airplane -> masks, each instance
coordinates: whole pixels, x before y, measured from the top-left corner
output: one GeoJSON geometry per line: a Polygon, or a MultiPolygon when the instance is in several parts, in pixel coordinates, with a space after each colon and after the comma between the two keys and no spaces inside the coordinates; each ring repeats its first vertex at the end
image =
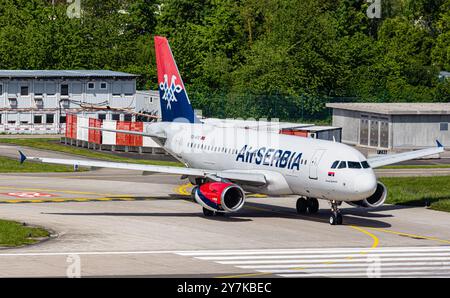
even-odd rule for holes
{"type": "Polygon", "coordinates": [[[188,179],[194,186],[192,193],[195,200],[202,207],[204,216],[218,216],[239,211],[245,205],[247,193],[265,194],[269,196],[297,196],[296,209],[299,214],[313,214],[319,211],[319,199],[327,201],[331,204],[330,225],[339,225],[343,223],[343,218],[339,207],[343,201],[356,207],[371,208],[382,206],[387,196],[387,189],[376,177],[373,169],[379,167],[403,161],[441,153],[445,149],[438,140],[436,147],[401,153],[367,158],[353,147],[338,142],[294,136],[259,130],[237,127],[221,127],[203,123],[195,114],[191,104],[167,39],[159,36],[154,37],[161,108],[161,120],[148,125],[144,132],[87,127],[83,128],[88,129],[150,137],[170,154],[185,165],[185,167],[175,167],[87,160],[79,160],[36,157],[27,157],[20,151],[20,161],[30,160],[44,163],[102,168],[130,169],[144,172],[157,172],[180,175],[184,179],[188,179]]]}

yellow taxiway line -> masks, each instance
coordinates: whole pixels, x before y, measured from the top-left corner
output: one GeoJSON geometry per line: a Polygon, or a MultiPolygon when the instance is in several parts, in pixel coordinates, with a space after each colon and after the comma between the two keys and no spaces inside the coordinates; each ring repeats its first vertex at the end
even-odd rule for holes
{"type": "Polygon", "coordinates": [[[450,241],[434,237],[425,236],[407,233],[403,232],[399,232],[391,230],[379,228],[368,228],[375,231],[403,236],[413,238],[422,239],[439,242],[447,244],[450,244],[450,241]]]}

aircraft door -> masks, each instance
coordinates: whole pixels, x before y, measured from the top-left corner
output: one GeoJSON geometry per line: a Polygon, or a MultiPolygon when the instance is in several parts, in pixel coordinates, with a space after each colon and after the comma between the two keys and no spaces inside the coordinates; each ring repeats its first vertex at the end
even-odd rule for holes
{"type": "Polygon", "coordinates": [[[319,149],[317,150],[316,150],[309,164],[309,178],[312,179],[318,179],[318,166],[321,159],[323,155],[326,150],[324,149],[319,149]]]}

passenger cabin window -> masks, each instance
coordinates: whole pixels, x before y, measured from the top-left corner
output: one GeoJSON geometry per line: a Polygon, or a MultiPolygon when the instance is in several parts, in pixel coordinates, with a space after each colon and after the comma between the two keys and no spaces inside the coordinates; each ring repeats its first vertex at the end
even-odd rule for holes
{"type": "Polygon", "coordinates": [[[351,161],[346,162],[348,163],[348,168],[355,169],[359,169],[361,168],[361,164],[359,162],[351,161]]]}
{"type": "Polygon", "coordinates": [[[347,166],[346,162],[345,161],[341,161],[338,167],[340,169],[346,168],[347,166]]]}
{"type": "Polygon", "coordinates": [[[361,161],[361,164],[364,169],[369,168],[370,168],[370,166],[368,162],[367,161],[363,161],[362,163],[361,161]]]}
{"type": "Polygon", "coordinates": [[[339,162],[340,161],[334,161],[331,167],[333,169],[334,169],[338,166],[339,162]]]}

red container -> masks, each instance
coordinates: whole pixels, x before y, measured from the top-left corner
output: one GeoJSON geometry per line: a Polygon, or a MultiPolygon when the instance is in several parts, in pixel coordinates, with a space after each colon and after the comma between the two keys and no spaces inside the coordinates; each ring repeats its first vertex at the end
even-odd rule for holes
{"type": "MultiPolygon", "coordinates": [[[[127,134],[120,133],[116,133],[116,145],[129,146],[129,135],[127,134]]],[[[116,125],[117,128],[115,129],[120,130],[131,130],[131,122],[119,121],[118,121],[116,125]]]]}
{"type": "Polygon", "coordinates": [[[294,134],[292,130],[283,129],[278,132],[281,134],[292,135],[294,134]]]}
{"type": "Polygon", "coordinates": [[[294,131],[294,134],[295,136],[306,137],[308,136],[308,132],[303,130],[297,130],[299,131],[294,131]]]}
{"type": "Polygon", "coordinates": [[[76,139],[77,137],[77,115],[67,114],[66,119],[66,131],[65,136],[70,139],[76,139]]]}
{"type": "MultiPolygon", "coordinates": [[[[101,139],[102,135],[100,130],[94,130],[90,129],[88,138],[90,143],[101,144],[101,139]]],[[[89,118],[89,127],[92,127],[101,128],[102,124],[102,121],[98,119],[89,118]]]]}
{"type": "MultiPolygon", "coordinates": [[[[143,136],[133,135],[129,135],[129,142],[130,146],[141,147],[143,146],[143,136]]],[[[132,122],[130,128],[131,131],[134,131],[143,132],[143,122],[132,122]]]]}

